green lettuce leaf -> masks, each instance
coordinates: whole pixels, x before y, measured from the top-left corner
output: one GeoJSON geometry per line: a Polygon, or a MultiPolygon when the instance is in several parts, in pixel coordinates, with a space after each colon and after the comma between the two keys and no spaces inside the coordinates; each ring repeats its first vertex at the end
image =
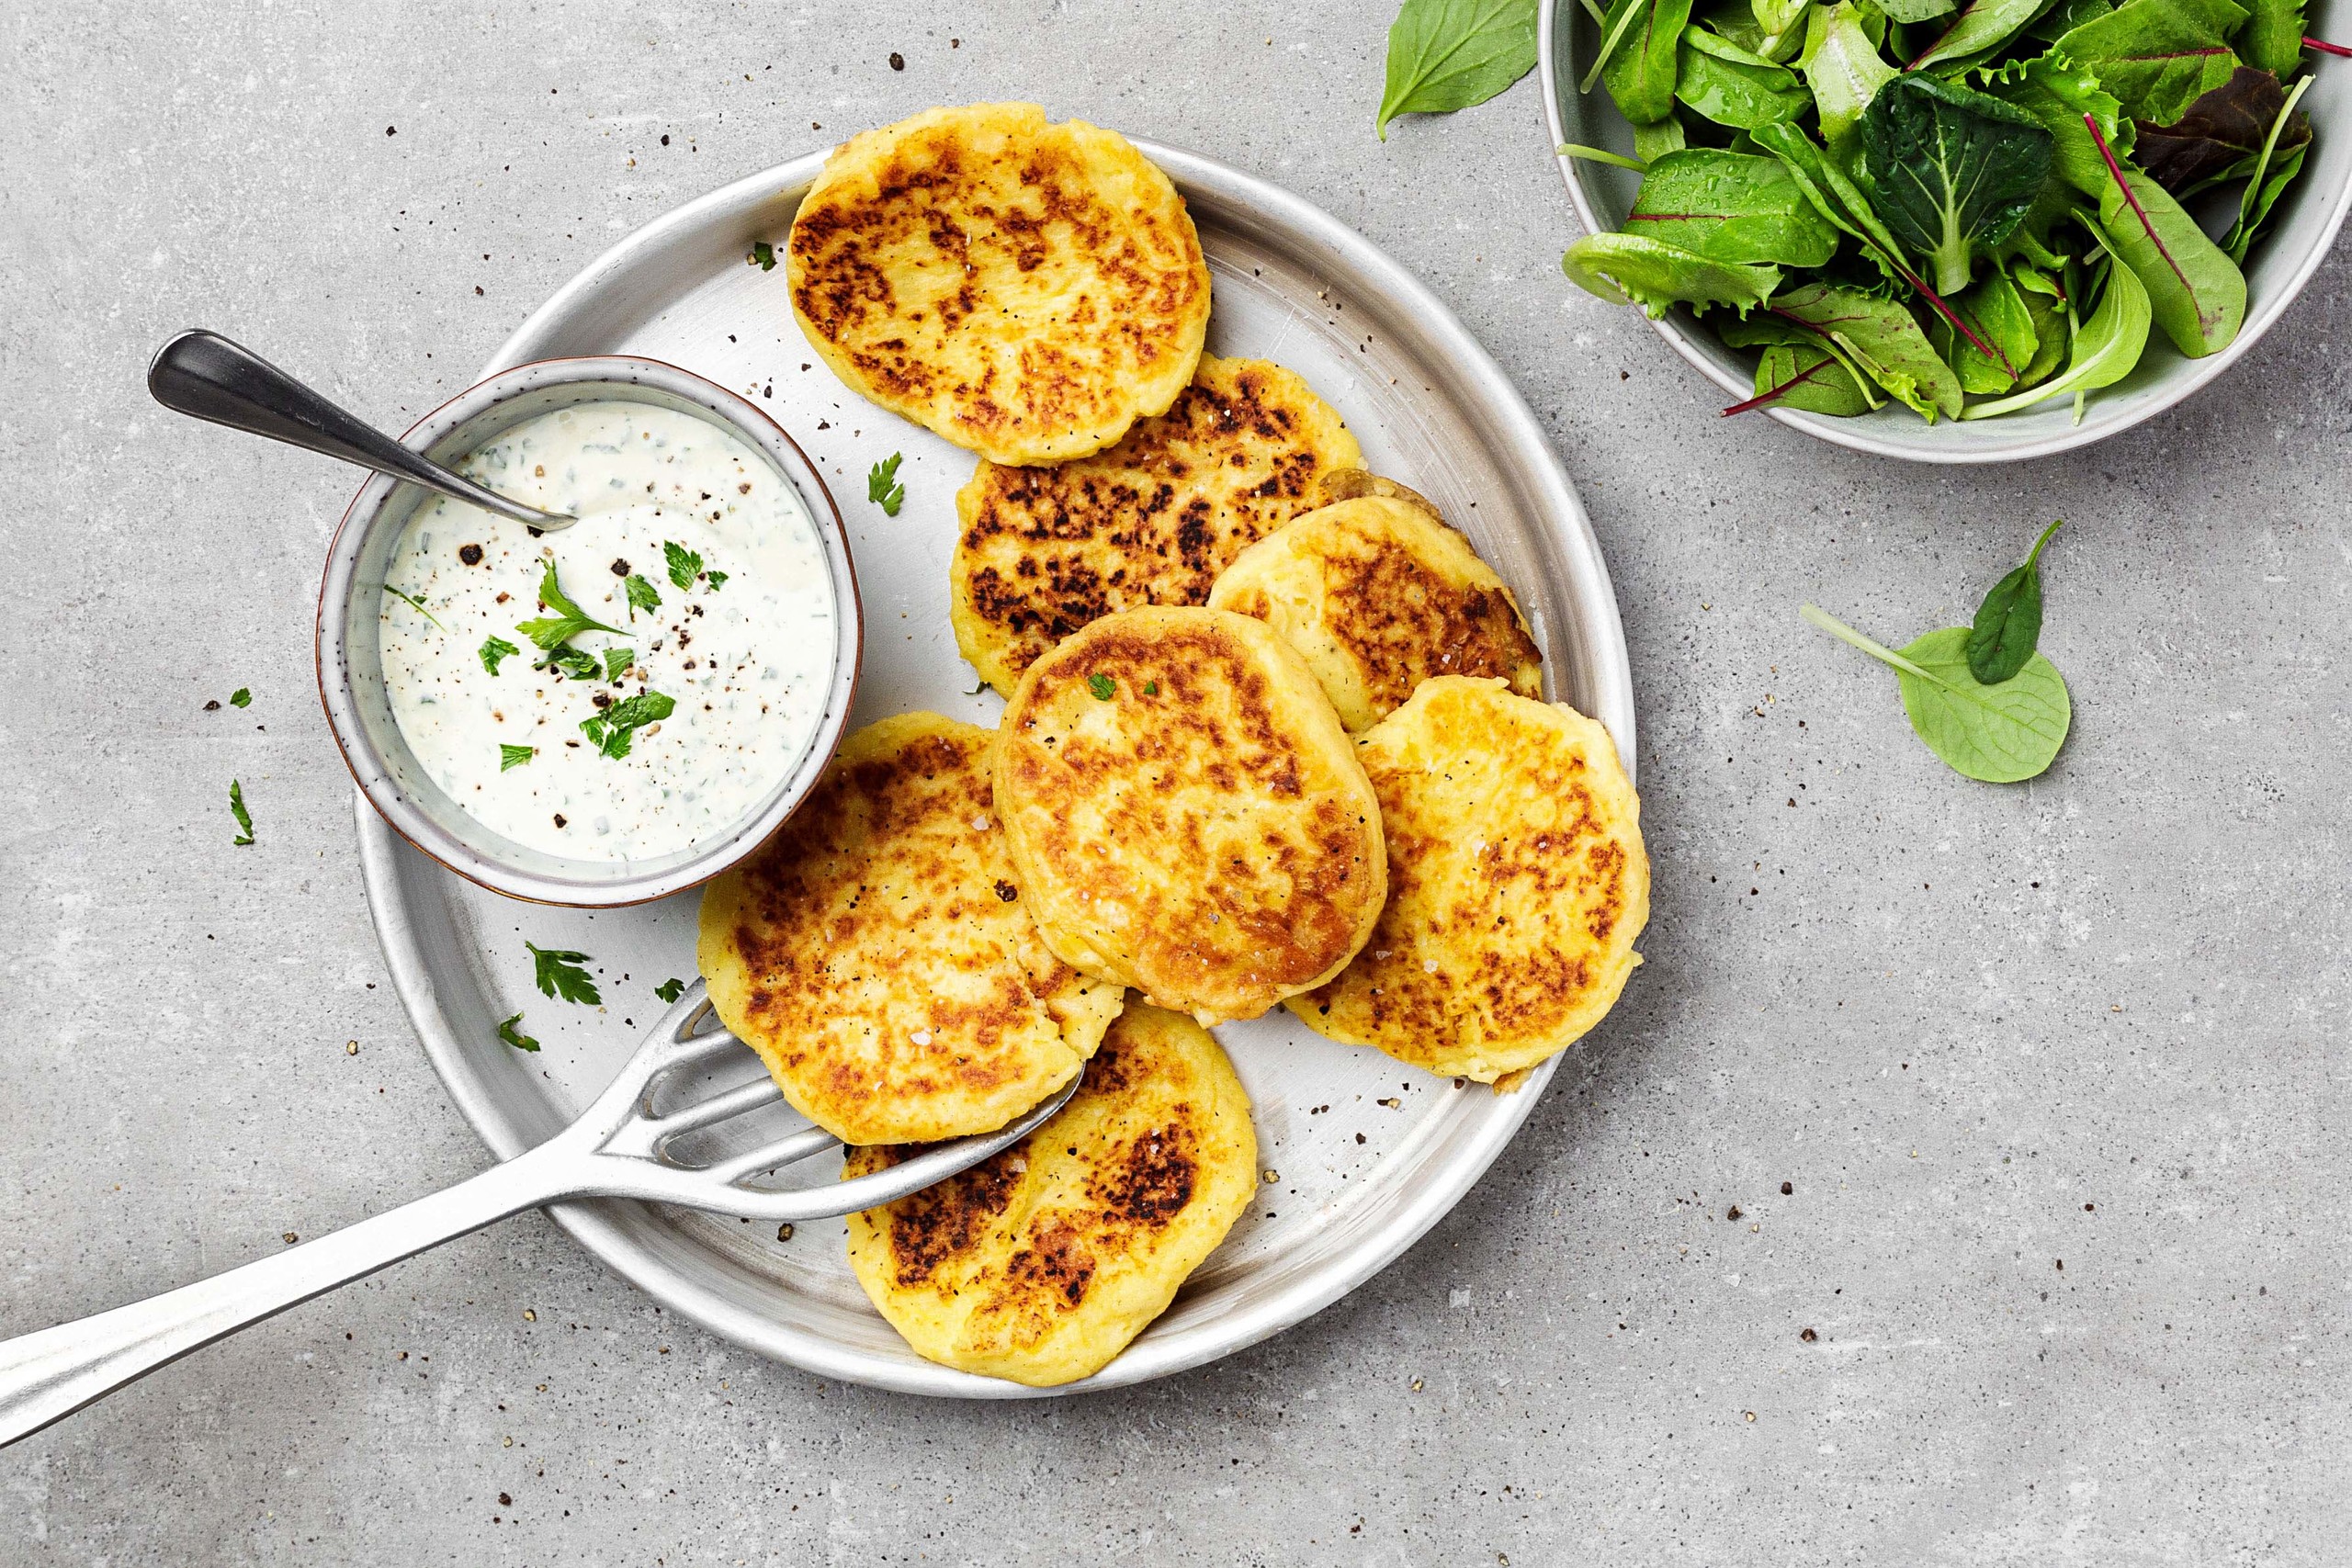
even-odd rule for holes
{"type": "Polygon", "coordinates": [[[1932,422],[1939,413],[1957,418],[1962,408],[1962,388],[1908,310],[1898,302],[1853,288],[1815,282],[1770,299],[1774,313],[1816,331],[1841,348],[1885,391],[1932,422]]]}
{"type": "Polygon", "coordinates": [[[1818,267],[1831,260],[1839,232],[1817,212],[1784,165],[1775,157],[1708,150],[1688,150],[1666,154],[1650,164],[1626,223],[1625,232],[1666,242],[1717,262],[1818,267]]]}
{"type": "Polygon", "coordinates": [[[1736,130],[1751,130],[1763,125],[1793,120],[1813,104],[1812,96],[1790,69],[1745,51],[1703,28],[1687,28],[1674,96],[1704,118],[1736,130]]]}
{"type": "Polygon", "coordinates": [[[1884,61],[1864,28],[1859,0],[1842,0],[1838,5],[1812,12],[1799,67],[1814,95],[1825,139],[1835,148],[1852,135],[1874,94],[1899,73],[1884,61]]]}
{"type": "Polygon", "coordinates": [[[1876,94],[1863,118],[1861,138],[1873,202],[1881,218],[1899,240],[1931,260],[1937,289],[1948,297],[1968,287],[1978,249],[1996,244],[2018,227],[2051,172],[2053,137],[2036,118],[1996,97],[1933,76],[1915,73],[1903,76],[1876,94]]]}
{"type": "Polygon", "coordinates": [[[1613,303],[1640,305],[1653,319],[1664,316],[1670,306],[1679,302],[1702,312],[1713,306],[1727,305],[1743,313],[1770,297],[1783,276],[1777,266],[1717,263],[1675,245],[1630,234],[1602,233],[1583,237],[1571,245],[1563,257],[1563,272],[1581,288],[1613,303]]]}
{"type": "Polygon", "coordinates": [[[2233,341],[2244,321],[2247,291],[2243,273],[2231,259],[2152,177],[2128,165],[2120,165],[2122,185],[2111,180],[2099,203],[2099,221],[2118,257],[2136,274],[2151,299],[2154,320],[2183,355],[2194,358],[2219,351],[2233,341]]]}
{"type": "Polygon", "coordinates": [[[2192,100],[2225,82],[2239,62],[2227,40],[2247,19],[2247,12],[2231,0],[2131,0],[2117,10],[2082,24],[2062,36],[2053,47],[2067,59],[2090,70],[2132,118],[2164,124],[2176,120],[2192,100]]]}

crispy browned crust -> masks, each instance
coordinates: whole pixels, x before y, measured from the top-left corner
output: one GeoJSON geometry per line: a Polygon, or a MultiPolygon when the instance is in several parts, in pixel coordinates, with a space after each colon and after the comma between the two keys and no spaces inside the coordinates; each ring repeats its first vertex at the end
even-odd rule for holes
{"type": "Polygon", "coordinates": [[[1121,136],[1078,121],[1050,126],[1036,105],[987,104],[933,110],[856,137],[835,152],[799,208],[786,248],[787,281],[795,314],[810,342],[842,380],[873,400],[997,462],[1059,462],[1110,446],[1140,416],[1163,411],[1191,378],[1205,330],[1211,285],[1196,232],[1172,184],[1121,136]]]}
{"type": "Polygon", "coordinates": [[[961,652],[991,684],[1009,696],[1023,670],[1055,643],[1104,615],[1145,604],[1202,604],[1216,577],[1241,550],[1311,508],[1334,469],[1361,461],[1359,448],[1340,417],[1295,374],[1270,363],[1203,356],[1193,381],[1164,413],[1142,420],[1114,447],[1053,468],[1016,468],[984,462],[957,496],[960,535],[951,567],[951,610],[961,652]]]}
{"type": "Polygon", "coordinates": [[[1053,950],[1081,971],[1140,988],[1158,1005],[1192,1012],[1205,1024],[1250,1016],[1329,976],[1362,945],[1386,890],[1375,799],[1334,712],[1298,658],[1261,623],[1210,609],[1158,607],[1124,612],[1094,622],[1032,665],[1006,709],[998,757],[996,798],[1033,912],[1053,950]]]}
{"type": "MultiPolygon", "coordinates": [[[[1098,1371],[1162,1311],[1182,1280],[1226,1235],[1256,1188],[1256,1145],[1246,1096],[1217,1044],[1190,1019],[1136,1006],[1114,1024],[1069,1104],[1046,1128],[972,1169],[889,1206],[851,1216],[849,1247],[854,1269],[871,1299],[919,1353],[945,1364],[1039,1385],[1065,1382],[1098,1371]]],[[[865,1147],[848,1152],[842,1174],[851,1178],[888,1168],[912,1150],[865,1147]]]]}
{"type": "Polygon", "coordinates": [[[1089,980],[1055,957],[1034,928],[995,818],[990,776],[993,733],[929,714],[906,714],[853,735],[808,799],[759,855],[712,885],[704,899],[699,959],[720,1019],[763,1056],[793,1106],[852,1144],[944,1138],[999,1127],[1075,1077],[1120,1003],[1116,988],[1089,980]]]}
{"type": "Polygon", "coordinates": [[[1380,798],[1388,846],[1391,897],[1366,947],[1339,977],[1288,1004],[1317,1032],[1439,1072],[1495,1083],[1566,1048],[1605,1016],[1640,960],[1633,947],[1648,917],[1648,864],[1638,825],[1639,804],[1604,727],[1570,710],[1505,692],[1499,682],[1442,677],[1425,683],[1409,702],[1363,737],[1359,751],[1380,798]]]}
{"type": "Polygon", "coordinates": [[[1523,696],[1542,696],[1542,657],[1506,584],[1419,497],[1377,479],[1354,496],[1310,513],[1238,558],[1211,591],[1211,605],[1267,620],[1299,649],[1351,730],[1363,730],[1401,705],[1426,679],[1444,674],[1503,678],[1523,696]]]}

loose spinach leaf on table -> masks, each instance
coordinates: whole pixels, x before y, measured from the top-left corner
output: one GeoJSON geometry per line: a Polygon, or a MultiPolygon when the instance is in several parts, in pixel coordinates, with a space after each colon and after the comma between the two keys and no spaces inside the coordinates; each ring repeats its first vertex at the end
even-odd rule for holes
{"type": "Polygon", "coordinates": [[[1939,64],[1985,55],[2005,44],[2052,8],[2055,0],[1974,0],[1931,45],[1912,60],[1906,69],[1917,72],[1939,64]]]}
{"type": "Polygon", "coordinates": [[[2155,321],[2185,356],[2199,358],[2229,345],[2242,325],[2246,303],[2245,281],[2237,265],[2153,178],[2109,154],[2111,182],[2099,202],[2098,221],[2120,259],[2135,272],[2150,296],[2155,321]]]}
{"type": "Polygon", "coordinates": [[[2107,284],[2090,320],[2074,336],[2072,356],[2067,370],[2058,378],[2007,398],[1971,406],[1962,417],[1973,420],[2011,412],[2060,395],[2077,394],[2110,386],[2131,373],[2143,355],[2153,318],[2150,296],[2131,266],[2120,265],[2109,267],[2107,284]]]}
{"type": "Polygon", "coordinates": [[[1820,333],[1845,352],[1886,392],[1931,421],[1939,413],[1957,418],[1962,407],[1962,389],[1956,376],[1937,353],[1914,317],[1901,303],[1856,289],[1817,282],[1771,299],[1769,308],[1774,314],[1820,333]]]}
{"type": "Polygon", "coordinates": [[[2240,65],[2222,85],[2199,96],[2177,121],[2164,126],[2137,121],[2132,160],[2178,199],[2251,166],[2277,129],[2276,147],[2291,149],[2308,142],[2312,135],[2307,116],[2285,116],[2286,90],[2269,71],[2240,65]]]}
{"type": "Polygon", "coordinates": [[[1718,262],[1815,267],[1825,265],[1835,253],[1839,232],[1820,216],[1781,163],[1774,157],[1712,150],[1688,150],[1665,155],[1650,164],[1626,222],[1625,232],[1661,240],[1718,262]]]}
{"type": "Polygon", "coordinates": [[[583,1005],[598,1005],[602,999],[593,978],[582,965],[590,961],[586,953],[570,950],[543,949],[526,941],[526,946],[533,956],[536,984],[543,995],[583,1005]]]}
{"type": "Polygon", "coordinates": [[[2085,23],[2061,36],[2053,47],[2073,63],[2090,69],[2133,118],[2165,124],[2177,119],[2192,100],[2225,82],[2239,62],[2226,40],[2245,20],[2248,13],[2231,0],[2131,0],[2114,11],[2085,23]]]}
{"type": "Polygon", "coordinates": [[[1888,649],[1808,604],[1800,612],[1805,620],[1896,670],[1905,710],[1916,733],[1948,766],[1970,778],[1991,783],[2022,782],[2046,771],[2062,747],[2071,722],[2071,701],[2063,679],[2045,656],[2034,652],[2013,679],[1993,687],[1978,682],[1970,671],[1966,648],[1971,628],[1955,626],[1931,631],[1898,651],[1888,649]]]}
{"type": "Polygon", "coordinates": [[[1536,55],[1537,0],[1405,0],[1389,29],[1384,91],[1376,119],[1376,132],[1385,141],[1387,125],[1397,114],[1449,112],[1485,102],[1506,89],[1534,67],[1536,55]]]}
{"type": "Polygon", "coordinates": [[[2249,64],[2270,72],[2283,80],[2300,69],[2306,26],[2304,0],[2245,0],[2249,9],[2248,20],[2234,40],[2239,52],[2249,64]]]}
{"type": "Polygon", "coordinates": [[[2038,570],[2039,556],[2063,522],[2054,520],[2037,538],[2025,562],[2000,579],[1980,604],[1967,639],[1966,653],[1970,671],[1982,685],[1996,685],[2016,676],[2035,651],[2043,616],[2043,594],[2038,570]]]}
{"type": "Polygon", "coordinates": [[[1814,96],[1824,137],[1834,147],[1839,146],[1855,131],[1870,101],[1898,72],[1883,60],[1867,30],[1860,0],[1842,0],[1837,6],[1814,10],[1808,20],[1806,42],[1798,64],[1814,96]]]}
{"type": "Polygon", "coordinates": [[[1748,52],[1700,27],[1686,28],[1674,96],[1703,118],[1736,130],[1750,130],[1764,125],[1793,120],[1812,106],[1812,95],[1793,73],[1784,66],[1748,52]]]}
{"type": "Polygon", "coordinates": [[[1609,93],[1629,122],[1638,127],[1666,121],[1672,114],[1682,37],[1691,11],[1691,0],[1617,0],[1603,21],[1604,42],[1613,34],[1618,43],[1599,66],[1609,93]]]}
{"type": "Polygon", "coordinates": [[[2033,117],[1996,97],[1930,75],[1909,74],[1889,84],[1874,96],[1862,119],[1861,138],[1870,186],[1880,218],[1900,240],[1930,260],[1937,289],[1949,297],[1968,286],[1978,249],[1998,243],[2018,225],[2049,174],[2052,157],[2052,135],[2033,117]]]}
{"type": "Polygon", "coordinates": [[[1729,305],[1743,313],[1770,297],[1783,276],[1776,266],[1718,263],[1677,246],[1634,235],[1605,232],[1575,241],[1562,258],[1565,275],[1589,291],[1615,304],[1640,304],[1652,318],[1662,317],[1674,303],[1687,304],[1702,312],[1711,306],[1729,305]]]}

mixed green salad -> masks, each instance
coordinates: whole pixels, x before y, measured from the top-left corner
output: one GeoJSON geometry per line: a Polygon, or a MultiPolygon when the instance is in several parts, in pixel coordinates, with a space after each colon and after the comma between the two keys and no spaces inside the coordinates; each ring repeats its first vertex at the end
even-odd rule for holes
{"type": "Polygon", "coordinates": [[[2121,380],[2140,362],[2154,327],[2191,358],[2222,350],[2239,333],[2247,302],[2242,265],[2308,153],[2301,0],[1583,0],[1601,32],[1581,89],[1602,84],[1634,128],[1634,157],[1575,146],[1564,152],[1637,169],[1643,179],[1623,231],[1580,239],[1563,258],[1567,276],[1597,295],[1661,316],[1676,303],[1708,317],[1728,345],[1758,351],[1753,398],[1725,412],[1769,405],[1853,416],[1897,400],[1928,419],[1994,417],[2071,394],[2078,422],[2086,394],[2121,380]]]}

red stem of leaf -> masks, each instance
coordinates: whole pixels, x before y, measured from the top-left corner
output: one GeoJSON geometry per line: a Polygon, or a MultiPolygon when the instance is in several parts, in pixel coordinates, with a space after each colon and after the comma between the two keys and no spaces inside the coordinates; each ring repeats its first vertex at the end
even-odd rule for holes
{"type": "Polygon", "coordinates": [[[2345,58],[2352,58],[2352,48],[2328,42],[2306,36],[2301,41],[2305,47],[2324,53],[2345,58]]]}
{"type": "Polygon", "coordinates": [[[2154,245],[2193,300],[2197,298],[2196,289],[2169,252],[2130,186],[2120,165],[2092,114],[2086,113],[2083,117],[2119,188],[2154,245]]]}
{"type": "Polygon", "coordinates": [[[1981,353],[1999,365],[2013,382],[2019,378],[2017,371],[1998,347],[1983,338],[1938,294],[1921,278],[1905,267],[1899,258],[1890,257],[1898,271],[1955,330],[1981,353]]]}
{"type": "Polygon", "coordinates": [[[1916,58],[1903,68],[1905,73],[1914,72],[1919,69],[1922,62],[1942,46],[1973,8],[1973,5],[1963,8],[1960,16],[1949,28],[1916,58]]]}
{"type": "Polygon", "coordinates": [[[1754,398],[1722,410],[1721,417],[1729,417],[1754,410],[1782,397],[1836,362],[1834,357],[1825,356],[1813,367],[1754,398]]]}

